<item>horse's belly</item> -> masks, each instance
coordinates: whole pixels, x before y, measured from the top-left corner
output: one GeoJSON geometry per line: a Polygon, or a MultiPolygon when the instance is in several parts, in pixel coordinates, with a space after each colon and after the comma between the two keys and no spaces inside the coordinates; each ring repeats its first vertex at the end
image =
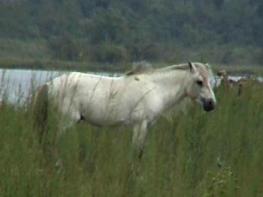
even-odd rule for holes
{"type": "Polygon", "coordinates": [[[107,105],[99,103],[100,102],[92,102],[85,110],[84,112],[84,116],[87,121],[95,125],[102,126],[114,126],[119,125],[126,124],[125,122],[127,118],[127,114],[129,114],[124,111],[119,109],[118,107],[113,104],[107,104],[107,105]]]}
{"type": "Polygon", "coordinates": [[[85,120],[92,124],[96,126],[116,126],[125,124],[125,120],[121,118],[117,117],[112,114],[102,113],[98,113],[98,111],[95,111],[97,112],[87,114],[85,117],[85,120]]]}

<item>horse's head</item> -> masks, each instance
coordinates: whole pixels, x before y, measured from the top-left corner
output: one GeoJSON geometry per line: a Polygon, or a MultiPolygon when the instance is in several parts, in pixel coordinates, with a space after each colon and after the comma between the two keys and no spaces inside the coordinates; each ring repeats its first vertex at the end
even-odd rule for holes
{"type": "Polygon", "coordinates": [[[212,72],[209,65],[207,64],[197,63],[193,63],[189,62],[188,64],[190,71],[190,81],[188,85],[186,90],[186,94],[192,99],[200,103],[205,111],[210,111],[214,109],[216,104],[216,100],[211,84],[211,80],[213,76],[212,72]]]}

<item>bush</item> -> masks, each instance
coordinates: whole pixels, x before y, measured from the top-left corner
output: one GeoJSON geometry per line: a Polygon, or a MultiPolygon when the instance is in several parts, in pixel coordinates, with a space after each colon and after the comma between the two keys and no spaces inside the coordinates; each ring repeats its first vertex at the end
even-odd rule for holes
{"type": "Polygon", "coordinates": [[[53,54],[53,57],[57,59],[68,60],[70,61],[79,60],[82,50],[80,45],[74,38],[69,35],[62,35],[64,36],[50,38],[48,41],[49,47],[51,50],[53,54]]]}
{"type": "Polygon", "coordinates": [[[89,58],[93,61],[103,63],[111,63],[126,62],[129,60],[129,56],[127,51],[124,47],[119,45],[115,45],[111,43],[103,43],[105,44],[98,45],[94,47],[91,48],[88,53],[89,58]]]}

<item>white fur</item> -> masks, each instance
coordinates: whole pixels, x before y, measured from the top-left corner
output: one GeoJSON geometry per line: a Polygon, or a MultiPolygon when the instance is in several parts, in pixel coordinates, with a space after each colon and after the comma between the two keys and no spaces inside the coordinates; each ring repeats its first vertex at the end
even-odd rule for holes
{"type": "Polygon", "coordinates": [[[198,77],[198,68],[207,69],[204,65],[195,63],[196,67],[194,73],[189,71],[188,64],[176,66],[172,66],[134,75],[118,77],[107,77],[98,75],[75,72],[63,75],[47,83],[49,90],[49,97],[54,100],[63,116],[67,118],[66,123],[71,124],[77,122],[82,117],[91,124],[99,126],[131,125],[134,129],[133,138],[133,142],[138,149],[142,150],[147,133],[147,127],[164,112],[172,108],[178,103],[189,95],[196,96],[197,100],[199,95],[215,99],[214,94],[211,88],[202,90],[197,89],[194,78],[198,77]]]}

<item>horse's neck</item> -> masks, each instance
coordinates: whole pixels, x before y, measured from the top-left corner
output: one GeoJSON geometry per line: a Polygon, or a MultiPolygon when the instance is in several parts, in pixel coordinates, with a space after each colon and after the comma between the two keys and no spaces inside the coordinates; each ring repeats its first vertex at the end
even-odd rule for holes
{"type": "Polygon", "coordinates": [[[186,95],[185,93],[188,77],[187,78],[188,72],[181,70],[179,71],[174,71],[157,74],[153,74],[152,79],[152,80],[160,90],[160,97],[161,95],[163,101],[166,106],[166,108],[169,108],[180,102],[186,95]]]}

